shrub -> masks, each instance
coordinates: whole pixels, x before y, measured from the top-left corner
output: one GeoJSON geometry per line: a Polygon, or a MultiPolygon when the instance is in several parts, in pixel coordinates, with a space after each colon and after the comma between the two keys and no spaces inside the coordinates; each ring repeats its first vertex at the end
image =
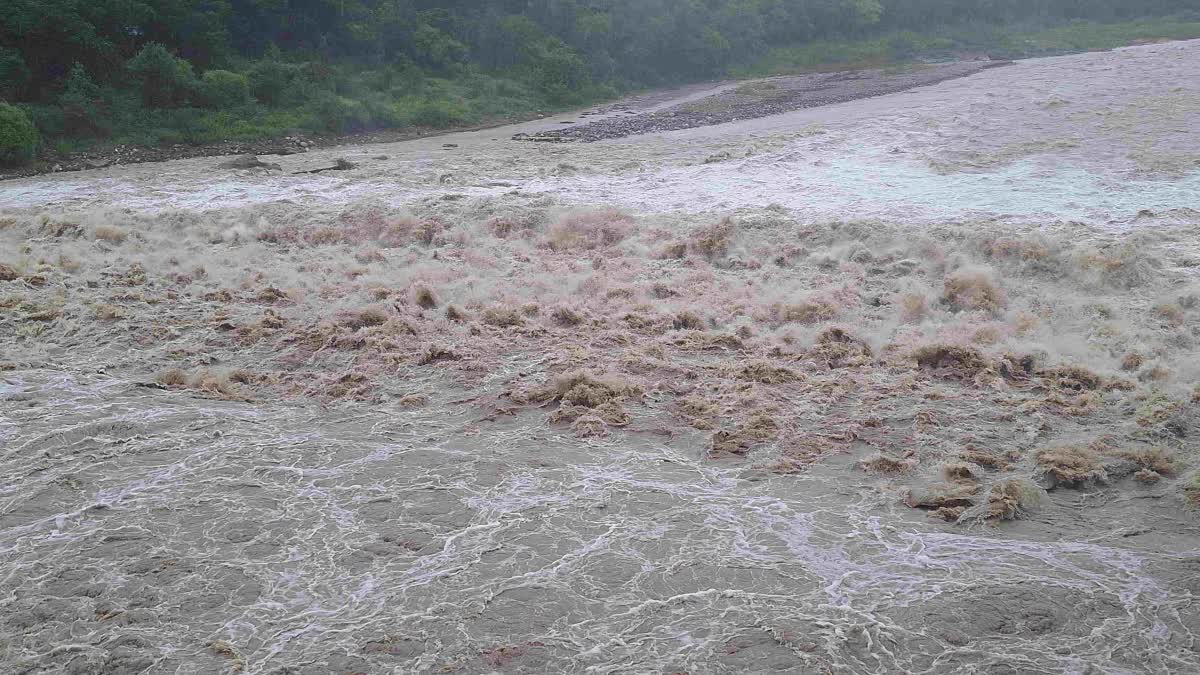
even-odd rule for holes
{"type": "Polygon", "coordinates": [[[197,89],[197,82],[191,65],[188,61],[174,56],[160,43],[149,43],[134,57],[127,62],[127,69],[140,83],[144,105],[150,108],[164,108],[180,106],[187,103],[197,89]]]}
{"type": "Polygon", "coordinates": [[[273,58],[268,58],[257,63],[248,70],[247,77],[250,92],[254,98],[265,105],[274,106],[283,104],[292,85],[296,74],[294,68],[273,58]]]}
{"type": "Polygon", "coordinates": [[[14,96],[28,84],[31,74],[22,56],[19,51],[4,47],[0,47],[0,97],[6,96],[14,96]]]}
{"type": "Polygon", "coordinates": [[[447,100],[426,100],[414,106],[408,114],[408,121],[413,125],[442,129],[467,122],[466,109],[447,100]]]}
{"type": "Polygon", "coordinates": [[[65,118],[63,108],[59,105],[37,104],[20,104],[20,108],[28,115],[42,137],[51,138],[63,135],[65,128],[65,118]]]}
{"type": "Polygon", "coordinates": [[[370,116],[364,107],[359,102],[338,96],[329,92],[324,92],[315,99],[308,107],[313,117],[312,130],[337,133],[364,130],[371,126],[370,116]]]}
{"type": "Polygon", "coordinates": [[[561,103],[571,100],[573,95],[583,90],[590,82],[590,74],[586,63],[581,56],[567,45],[556,38],[551,38],[524,46],[525,68],[530,83],[539,90],[552,102],[561,103]]]}
{"type": "Polygon", "coordinates": [[[413,31],[411,39],[414,54],[421,63],[436,69],[446,69],[466,59],[469,53],[469,48],[451,36],[435,27],[422,23],[413,31]]]}
{"type": "Polygon", "coordinates": [[[58,97],[61,108],[61,116],[60,131],[75,136],[91,136],[102,132],[100,105],[100,87],[90,78],[82,65],[77,62],[72,68],[66,82],[63,93],[58,97]]]}
{"type": "Polygon", "coordinates": [[[199,89],[200,100],[205,106],[217,109],[236,107],[249,102],[250,98],[249,80],[245,75],[224,70],[208,70],[202,76],[199,89]]]}
{"type": "Polygon", "coordinates": [[[0,165],[20,165],[32,160],[39,144],[39,135],[35,126],[26,113],[17,107],[4,103],[0,103],[0,165]]]}

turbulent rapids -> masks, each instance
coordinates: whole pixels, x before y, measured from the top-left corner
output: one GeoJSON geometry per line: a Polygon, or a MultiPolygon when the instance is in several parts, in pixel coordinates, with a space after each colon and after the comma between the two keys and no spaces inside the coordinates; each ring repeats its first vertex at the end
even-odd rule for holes
{"type": "MultiPolygon", "coordinates": [[[[212,157],[24,179],[0,183],[0,575],[0,671],[26,673],[750,672],[855,673],[1176,673],[1200,671],[1200,174],[1200,41],[1015,63],[899,93],[711,126],[582,143],[515,143],[510,137],[561,128],[579,116],[387,145],[346,147],[265,159],[281,168],[229,169],[212,157]],[[342,157],[354,168],[313,174],[342,157]]],[[[726,86],[647,97],[581,120],[702,106],[726,86]]]]}

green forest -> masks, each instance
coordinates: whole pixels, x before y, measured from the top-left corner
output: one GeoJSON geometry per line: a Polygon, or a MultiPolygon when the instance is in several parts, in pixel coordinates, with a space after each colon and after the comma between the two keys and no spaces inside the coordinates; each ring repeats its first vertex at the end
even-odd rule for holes
{"type": "Polygon", "coordinates": [[[157,0],[7,0],[0,24],[0,163],[30,161],[39,151],[64,153],[96,143],[193,144],[267,137],[289,133],[335,134],[382,129],[444,128],[513,119],[610,98],[627,90],[726,76],[954,57],[955,52],[984,51],[997,58],[1111,47],[1143,39],[1200,37],[1200,0],[690,0],[157,0]]]}

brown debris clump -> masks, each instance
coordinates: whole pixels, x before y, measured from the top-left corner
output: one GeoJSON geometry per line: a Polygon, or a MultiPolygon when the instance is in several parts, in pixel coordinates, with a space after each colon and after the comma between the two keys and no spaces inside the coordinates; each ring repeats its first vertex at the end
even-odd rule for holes
{"type": "Polygon", "coordinates": [[[718,405],[698,396],[689,396],[676,401],[673,406],[674,412],[690,426],[696,429],[705,430],[710,430],[714,428],[720,414],[720,409],[718,405]]]}
{"type": "Polygon", "coordinates": [[[962,461],[991,470],[1005,470],[1019,458],[1012,454],[1005,456],[999,455],[987,450],[981,449],[973,446],[969,446],[959,453],[959,457],[962,461]]]}
{"type": "Polygon", "coordinates": [[[744,423],[733,429],[719,430],[712,435],[709,453],[709,457],[734,456],[743,456],[749,453],[755,446],[772,440],[777,436],[779,428],[778,422],[765,411],[756,411],[744,423]]]}
{"type": "Polygon", "coordinates": [[[1057,387],[1079,391],[1102,389],[1105,385],[1105,379],[1092,371],[1079,366],[1062,366],[1041,371],[1039,375],[1052,383],[1057,387]]]}
{"type": "MultiPolygon", "coordinates": [[[[229,373],[220,373],[207,370],[200,370],[190,375],[177,367],[160,372],[155,378],[155,382],[162,386],[174,389],[187,389],[207,394],[220,399],[239,401],[248,400],[239,390],[229,373]]],[[[240,377],[241,381],[248,382],[248,377],[240,377]]]]}
{"type": "Polygon", "coordinates": [[[950,521],[957,520],[965,510],[976,503],[976,496],[981,490],[979,485],[972,483],[943,483],[922,489],[910,489],[904,501],[905,505],[911,508],[931,510],[935,516],[950,521]]]}
{"type": "Polygon", "coordinates": [[[832,327],[824,330],[817,336],[815,345],[808,354],[831,368],[863,366],[868,363],[872,355],[872,350],[865,341],[841,327],[832,327]]]}
{"type": "Polygon", "coordinates": [[[865,458],[858,463],[859,468],[870,473],[883,474],[905,474],[918,464],[915,457],[898,458],[882,452],[877,452],[865,458]]]}
{"type": "Polygon", "coordinates": [[[738,369],[737,374],[739,378],[765,384],[782,384],[802,379],[802,375],[786,367],[778,366],[764,360],[755,360],[738,369]]]}
{"type": "Polygon", "coordinates": [[[673,319],[672,325],[675,330],[693,330],[697,331],[704,330],[705,326],[703,319],[693,312],[688,310],[684,310],[677,313],[673,319]]]}
{"type": "Polygon", "coordinates": [[[944,280],[942,299],[948,306],[958,311],[984,311],[994,313],[1002,309],[1006,304],[1005,296],[989,275],[979,271],[962,270],[947,275],[944,280]]]}
{"type": "Polygon", "coordinates": [[[711,261],[717,260],[726,256],[736,231],[736,227],[731,219],[724,218],[716,223],[698,228],[691,233],[688,243],[688,249],[711,261]]]}
{"type": "Polygon", "coordinates": [[[413,294],[414,302],[420,307],[427,310],[436,309],[439,304],[435,293],[428,287],[419,285],[413,288],[413,294]]]}
{"type": "Polygon", "coordinates": [[[390,315],[385,309],[378,307],[368,307],[355,310],[347,310],[337,313],[336,318],[339,325],[353,330],[382,325],[389,321],[390,315]]]}
{"type": "Polygon", "coordinates": [[[580,313],[566,306],[559,306],[550,312],[550,318],[553,323],[560,327],[574,327],[583,323],[585,319],[580,313]]]}
{"type": "Polygon", "coordinates": [[[830,301],[821,299],[812,299],[793,304],[782,305],[778,310],[780,321],[807,324],[813,324],[831,320],[837,317],[839,313],[838,307],[830,301]]]}
{"type": "Polygon", "coordinates": [[[990,488],[986,503],[986,511],[984,515],[987,520],[997,521],[1014,520],[1022,517],[1036,509],[1040,504],[1043,498],[1041,489],[1028,480],[1021,478],[1015,478],[998,482],[990,488]]]}
{"type": "Polygon", "coordinates": [[[1166,449],[1159,447],[1154,447],[1120,452],[1119,456],[1132,462],[1143,472],[1152,472],[1157,475],[1166,476],[1174,475],[1178,467],[1177,459],[1166,449]]]}
{"type": "Polygon", "coordinates": [[[970,379],[990,369],[991,365],[977,349],[947,344],[932,344],[920,347],[912,352],[912,356],[921,369],[930,370],[940,377],[959,379],[970,379]]]}
{"type": "Polygon", "coordinates": [[[418,359],[418,365],[429,365],[441,361],[446,361],[450,360],[454,361],[461,360],[463,356],[452,349],[436,344],[431,344],[426,346],[418,359]]]}
{"type": "Polygon", "coordinates": [[[559,252],[576,249],[591,250],[613,246],[628,237],[633,231],[633,218],[616,210],[603,210],[599,211],[568,214],[547,229],[545,243],[552,251],[559,252]]]}
{"type": "Polygon", "coordinates": [[[1099,483],[1108,483],[1108,475],[1103,465],[1101,456],[1094,449],[1084,446],[1070,445],[1043,449],[1036,453],[1036,461],[1041,476],[1048,482],[1050,487],[1059,487],[1078,488],[1099,483]]]}
{"type": "Polygon", "coordinates": [[[509,396],[519,403],[545,403],[558,401],[564,404],[588,408],[595,408],[611,401],[618,401],[628,398],[640,398],[643,394],[641,387],[617,375],[596,375],[586,370],[576,370],[555,377],[545,385],[526,392],[512,392],[509,396]]]}
{"type": "Polygon", "coordinates": [[[506,307],[491,307],[484,310],[480,316],[485,324],[501,328],[520,327],[524,325],[524,319],[521,313],[517,310],[506,307]]]}
{"type": "Polygon", "coordinates": [[[621,405],[619,400],[610,400],[592,407],[570,404],[565,404],[549,416],[549,420],[552,424],[557,423],[574,423],[586,417],[593,417],[602,421],[608,426],[624,427],[628,425],[631,420],[631,416],[621,405]]]}
{"type": "Polygon", "coordinates": [[[976,468],[969,463],[960,461],[952,461],[945,463],[942,467],[942,474],[945,479],[949,481],[968,482],[976,482],[979,478],[976,468]]]}

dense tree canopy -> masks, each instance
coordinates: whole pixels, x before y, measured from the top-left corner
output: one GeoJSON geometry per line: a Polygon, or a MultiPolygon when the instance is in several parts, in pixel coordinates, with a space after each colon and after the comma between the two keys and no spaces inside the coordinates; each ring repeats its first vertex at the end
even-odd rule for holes
{"type": "Polygon", "coordinates": [[[346,59],[371,64],[406,63],[441,71],[470,62],[490,68],[543,68],[556,86],[585,76],[602,80],[615,78],[642,83],[715,74],[733,60],[742,60],[770,46],[898,28],[916,29],[968,21],[1025,21],[1035,18],[1084,18],[1117,19],[1200,7],[1200,0],[923,0],[491,0],[485,3],[474,0],[11,0],[0,19],[0,71],[21,97],[37,97],[48,87],[61,86],[75,62],[95,76],[114,80],[123,76],[121,65],[149,43],[160,43],[201,70],[228,66],[240,57],[260,57],[274,44],[286,52],[303,52],[318,60],[346,59]]]}

